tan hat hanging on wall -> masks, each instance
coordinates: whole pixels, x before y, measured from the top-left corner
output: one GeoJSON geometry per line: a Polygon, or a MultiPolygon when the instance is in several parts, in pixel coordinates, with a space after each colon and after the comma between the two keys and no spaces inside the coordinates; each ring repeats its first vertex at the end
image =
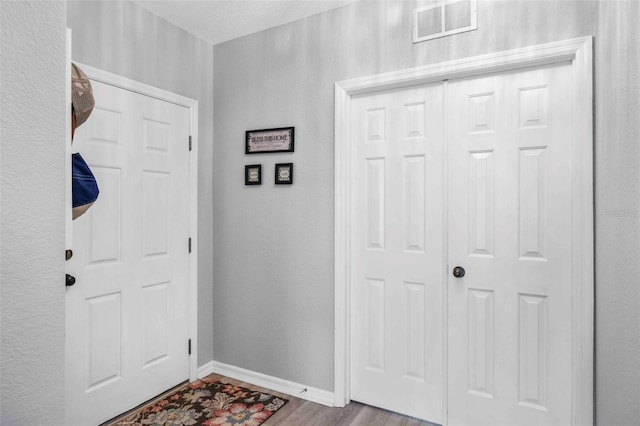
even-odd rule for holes
{"type": "Polygon", "coordinates": [[[75,126],[76,128],[85,122],[92,112],[95,102],[91,84],[87,76],[76,64],[72,63],[72,104],[75,116],[75,126]]]}
{"type": "MultiPolygon", "coordinates": [[[[72,200],[73,204],[72,215],[72,219],[76,219],[86,212],[91,207],[98,197],[99,191],[95,178],[89,167],[80,154],[77,153],[72,155],[72,200]]],[[[72,83],[71,87],[72,107],[72,139],[75,129],[88,119],[95,105],[91,84],[87,76],[77,65],[72,63],[72,83]]]]}

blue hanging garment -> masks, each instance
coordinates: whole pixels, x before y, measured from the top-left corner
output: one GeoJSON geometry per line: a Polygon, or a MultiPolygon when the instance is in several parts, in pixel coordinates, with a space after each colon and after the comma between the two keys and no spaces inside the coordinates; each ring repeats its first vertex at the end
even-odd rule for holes
{"type": "Polygon", "coordinates": [[[80,154],[74,153],[72,156],[72,198],[73,212],[72,217],[75,219],[84,213],[97,199],[99,192],[98,186],[95,178],[89,167],[80,154]]]}

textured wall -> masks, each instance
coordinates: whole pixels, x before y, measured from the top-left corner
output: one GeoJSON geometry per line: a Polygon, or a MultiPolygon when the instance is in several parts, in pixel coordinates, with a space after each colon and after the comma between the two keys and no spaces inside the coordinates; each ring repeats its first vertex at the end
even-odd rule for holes
{"type": "MultiPolygon", "coordinates": [[[[215,71],[208,46],[128,3],[69,2],[68,25],[75,30],[75,60],[200,100],[200,365],[212,359],[330,390],[333,376],[333,85],[338,80],[585,35],[596,35],[596,365],[597,419],[599,425],[632,425],[640,418],[640,368],[638,264],[640,253],[639,107],[640,50],[631,40],[639,40],[640,5],[633,2],[480,2],[480,29],[474,32],[415,45],[410,42],[409,10],[415,5],[410,1],[354,5],[215,47],[215,71]],[[279,125],[296,125],[296,153],[245,157],[242,149],[244,130],[279,125]],[[295,184],[291,187],[272,186],[273,163],[290,160],[296,163],[295,184]],[[242,186],[242,165],[263,162],[265,183],[256,189],[242,186]],[[213,133],[211,75],[215,76],[215,158],[211,142],[213,133]]],[[[0,194],[0,425],[62,424],[64,400],[64,337],[63,240],[64,151],[55,141],[64,140],[64,2],[1,2],[0,7],[0,194]]]]}
{"type": "Polygon", "coordinates": [[[504,50],[594,34],[596,4],[588,1],[483,1],[479,2],[479,30],[412,45],[411,9],[426,3],[410,1],[363,2],[219,45],[214,48],[214,215],[214,343],[214,360],[327,390],[333,390],[334,324],[333,227],[334,83],[341,80],[504,50]],[[244,156],[243,139],[245,130],[280,126],[296,126],[296,153],[244,156]],[[294,186],[273,186],[273,167],[276,162],[295,162],[294,186]],[[263,163],[263,186],[246,188],[243,183],[243,165],[263,163]]]}
{"type": "Polygon", "coordinates": [[[598,28],[595,46],[596,68],[596,139],[595,154],[596,174],[596,417],[598,425],[640,425],[640,176],[640,48],[637,42],[640,38],[640,3],[636,1],[601,1],[598,8],[598,28]]]}
{"type": "Polygon", "coordinates": [[[198,242],[199,261],[198,310],[198,366],[212,360],[213,333],[212,302],[212,289],[213,273],[211,260],[212,256],[212,174],[213,96],[212,92],[213,48],[207,43],[155,16],[129,1],[70,1],[68,5],[68,26],[73,30],[73,60],[153,86],[191,98],[199,100],[199,130],[198,199],[199,203],[198,242]]]}
{"type": "Polygon", "coordinates": [[[0,6],[0,78],[1,84],[0,107],[1,112],[0,185],[2,200],[0,207],[1,246],[0,256],[0,425],[25,425],[63,424],[64,419],[64,357],[65,353],[64,326],[65,302],[64,272],[65,124],[68,119],[65,102],[65,3],[60,2],[1,1],[0,6]]]}

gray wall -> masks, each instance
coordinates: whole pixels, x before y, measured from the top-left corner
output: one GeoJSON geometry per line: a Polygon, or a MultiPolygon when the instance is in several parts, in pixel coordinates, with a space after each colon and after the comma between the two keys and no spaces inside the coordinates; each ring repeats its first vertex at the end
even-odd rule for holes
{"type": "MultiPolygon", "coordinates": [[[[211,58],[211,47],[127,2],[69,2],[68,25],[75,30],[75,60],[200,100],[200,300],[199,313],[200,365],[212,359],[327,390],[333,389],[333,85],[335,81],[523,46],[595,34],[596,153],[596,417],[599,425],[633,425],[640,419],[640,303],[638,289],[640,245],[640,119],[640,48],[632,41],[639,40],[640,5],[633,2],[485,2],[480,2],[480,30],[416,45],[410,43],[409,11],[414,2],[357,4],[217,46],[211,58]],[[296,125],[296,153],[253,156],[243,155],[244,130],[283,125],[296,125]],[[274,162],[295,162],[295,185],[277,188],[271,183],[274,162]],[[262,162],[264,183],[258,188],[243,187],[243,165],[262,162]]],[[[64,414],[64,327],[63,248],[64,151],[55,141],[64,140],[64,46],[65,8],[63,2],[0,2],[0,139],[0,424],[62,424],[64,414]]]]}
{"type": "Polygon", "coordinates": [[[595,74],[596,116],[595,170],[596,184],[596,369],[597,419],[599,425],[640,425],[640,161],[640,48],[637,43],[640,38],[640,2],[599,2],[595,50],[596,66],[595,74]]]}
{"type": "Polygon", "coordinates": [[[67,26],[73,30],[73,60],[147,84],[194,99],[199,100],[199,129],[198,198],[199,204],[198,239],[199,264],[198,307],[198,366],[211,360],[213,347],[212,288],[213,273],[211,260],[213,256],[212,241],[212,200],[213,78],[213,49],[211,45],[155,16],[129,1],[70,1],[68,5],[67,26]]]}
{"type": "Polygon", "coordinates": [[[639,48],[633,40],[640,40],[638,5],[631,2],[551,1],[479,1],[479,30],[418,44],[411,44],[411,9],[425,2],[403,1],[359,3],[219,45],[214,47],[214,223],[214,341],[224,343],[214,346],[214,360],[324,389],[333,390],[333,203],[334,81],[588,35],[596,35],[595,53],[597,128],[596,152],[597,294],[597,395],[598,423],[604,425],[636,424],[638,420],[639,357],[638,297],[640,210],[638,99],[639,48]],[[291,125],[296,127],[296,153],[244,156],[244,130],[291,125]],[[273,165],[278,162],[295,162],[293,187],[273,186],[273,165]],[[242,176],[244,164],[263,163],[263,186],[245,188],[242,176]]]}
{"type": "Polygon", "coordinates": [[[17,425],[63,424],[64,420],[64,359],[65,351],[64,328],[65,300],[64,274],[65,124],[68,119],[65,102],[65,4],[61,2],[2,2],[0,6],[0,133],[1,137],[0,158],[0,393],[0,425],[17,425]]]}

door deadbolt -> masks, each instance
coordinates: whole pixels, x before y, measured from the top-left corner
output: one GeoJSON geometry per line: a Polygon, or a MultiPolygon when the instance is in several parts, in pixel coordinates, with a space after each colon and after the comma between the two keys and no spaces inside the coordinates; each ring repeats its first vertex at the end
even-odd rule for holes
{"type": "Polygon", "coordinates": [[[460,266],[456,266],[453,270],[453,276],[457,278],[461,278],[465,276],[465,270],[464,268],[460,266]]]}

